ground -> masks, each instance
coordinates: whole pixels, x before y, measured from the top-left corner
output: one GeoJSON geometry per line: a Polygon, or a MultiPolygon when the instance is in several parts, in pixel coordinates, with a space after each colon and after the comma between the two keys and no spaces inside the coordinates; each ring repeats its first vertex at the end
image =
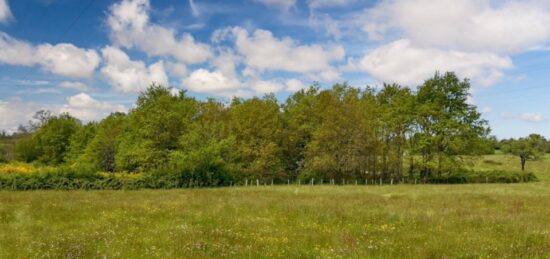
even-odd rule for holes
{"type": "MultiPolygon", "coordinates": [[[[199,258],[240,257],[255,258],[270,257],[333,258],[338,257],[409,258],[413,257],[456,258],[487,258],[550,257],[550,157],[543,160],[528,162],[527,169],[536,172],[540,182],[521,184],[424,185],[363,186],[283,186],[239,187],[208,189],[122,191],[68,191],[0,192],[0,258],[63,257],[152,258],[194,257],[199,258]]],[[[499,168],[518,169],[519,159],[511,156],[495,155],[474,161],[473,167],[490,169],[499,168]]]]}

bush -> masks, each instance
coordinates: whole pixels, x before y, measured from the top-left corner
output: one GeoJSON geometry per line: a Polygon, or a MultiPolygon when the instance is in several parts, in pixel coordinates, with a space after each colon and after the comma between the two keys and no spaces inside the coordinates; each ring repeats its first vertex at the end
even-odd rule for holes
{"type": "Polygon", "coordinates": [[[118,190],[122,189],[127,190],[133,190],[145,188],[156,189],[184,188],[189,187],[211,187],[229,185],[230,179],[225,175],[221,175],[214,172],[197,172],[158,170],[147,173],[125,173],[127,172],[116,173],[95,172],[92,168],[63,166],[55,168],[49,167],[36,168],[26,164],[20,164],[16,165],[5,165],[0,167],[0,190],[81,190],[118,190]]]}
{"type": "Polygon", "coordinates": [[[500,170],[484,171],[472,171],[465,170],[461,171],[440,175],[442,176],[432,176],[426,180],[430,183],[447,183],[451,184],[468,183],[511,183],[530,182],[538,180],[534,173],[530,172],[514,171],[504,171],[500,170]]]}

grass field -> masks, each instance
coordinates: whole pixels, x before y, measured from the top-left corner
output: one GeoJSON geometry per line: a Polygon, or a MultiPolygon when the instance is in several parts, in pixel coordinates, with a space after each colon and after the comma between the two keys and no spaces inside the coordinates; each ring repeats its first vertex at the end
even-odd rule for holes
{"type": "MultiPolygon", "coordinates": [[[[550,157],[540,161],[527,162],[527,169],[536,172],[540,182],[521,184],[352,186],[286,186],[240,187],[209,189],[123,191],[71,191],[0,192],[0,258],[33,258],[37,257],[64,258],[82,257],[113,258],[189,257],[200,258],[238,257],[255,258],[269,257],[334,258],[360,258],[364,257],[383,258],[489,258],[550,257],[550,157]]],[[[493,155],[475,161],[474,166],[480,169],[517,169],[520,160],[511,156],[493,155]]]]}

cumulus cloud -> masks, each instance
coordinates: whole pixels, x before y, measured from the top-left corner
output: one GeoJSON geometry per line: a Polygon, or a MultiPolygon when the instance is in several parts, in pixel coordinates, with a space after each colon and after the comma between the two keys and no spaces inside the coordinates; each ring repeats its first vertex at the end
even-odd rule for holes
{"type": "Polygon", "coordinates": [[[188,77],[184,78],[182,82],[184,87],[185,88],[195,92],[202,93],[207,93],[219,95],[229,97],[237,91],[241,87],[241,83],[237,79],[228,77],[218,70],[211,72],[205,69],[197,69],[191,73],[188,77]]]}
{"type": "Polygon", "coordinates": [[[54,45],[48,44],[33,45],[27,42],[16,39],[0,31],[0,63],[12,65],[29,66],[39,65],[43,69],[52,73],[64,76],[80,78],[90,78],[100,62],[100,58],[96,51],[91,49],[85,49],[79,48],[71,44],[63,43],[54,45]]]}
{"type": "Polygon", "coordinates": [[[303,82],[297,79],[290,79],[285,82],[286,87],[286,90],[290,92],[296,92],[303,89],[306,89],[307,87],[303,82]]]}
{"type": "Polygon", "coordinates": [[[435,48],[419,47],[415,46],[408,40],[399,40],[388,44],[377,47],[363,57],[357,66],[360,69],[368,72],[378,80],[391,83],[398,83],[411,86],[417,85],[433,75],[436,70],[443,72],[448,71],[454,71],[461,77],[465,77],[469,78],[473,81],[482,85],[490,85],[502,77],[504,70],[512,67],[512,62],[510,58],[486,52],[472,53],[457,51],[446,51],[435,48]]]}
{"type": "Polygon", "coordinates": [[[102,102],[97,100],[93,98],[89,95],[85,93],[79,93],[78,95],[71,96],[67,99],[67,103],[60,108],[58,112],[64,113],[68,113],[77,118],[83,121],[96,121],[101,119],[105,117],[109,114],[113,112],[126,112],[127,108],[122,105],[117,105],[106,102],[102,102]]]}
{"type": "Polygon", "coordinates": [[[550,2],[530,0],[523,1],[509,0],[500,1],[482,0],[463,0],[459,1],[451,0],[383,0],[375,7],[367,10],[363,17],[364,24],[363,30],[367,32],[372,39],[380,39],[383,35],[397,31],[404,34],[404,38],[409,38],[416,44],[426,46],[436,46],[474,52],[485,51],[491,51],[501,53],[513,53],[525,50],[547,42],[550,37],[550,7],[550,2]]]}
{"type": "Polygon", "coordinates": [[[12,17],[11,11],[8,4],[7,0],[0,0],[0,23],[5,23],[9,21],[12,17]]]}
{"type": "Polygon", "coordinates": [[[152,83],[167,85],[168,81],[163,62],[159,61],[146,67],[143,61],[132,61],[127,54],[118,48],[109,46],[100,50],[105,61],[105,65],[101,69],[101,73],[116,90],[123,92],[139,92],[144,90],[152,83]]]}
{"type": "Polygon", "coordinates": [[[296,4],[296,0],[254,0],[254,1],[262,4],[268,7],[271,7],[279,9],[286,11],[295,6],[296,4]]]}
{"type": "Polygon", "coordinates": [[[150,56],[167,56],[172,57],[179,61],[189,64],[198,63],[202,63],[212,56],[212,54],[209,46],[205,44],[196,42],[191,34],[185,33],[180,36],[177,35],[174,29],[150,23],[149,16],[150,5],[149,0],[124,0],[111,6],[107,20],[107,24],[110,31],[110,39],[116,46],[128,48],[136,48],[146,53],[150,56]]]}
{"type": "Polygon", "coordinates": [[[237,52],[244,57],[244,63],[249,67],[262,71],[269,70],[295,72],[299,73],[318,72],[324,72],[334,70],[331,63],[341,61],[345,55],[345,51],[343,47],[337,45],[329,46],[323,46],[316,44],[302,45],[287,36],[281,39],[275,38],[270,31],[258,29],[251,34],[245,29],[240,27],[234,27],[214,32],[214,41],[227,38],[233,38],[237,52]]]}
{"type": "Polygon", "coordinates": [[[63,88],[76,90],[83,91],[88,91],[89,89],[89,87],[85,84],[81,82],[73,81],[64,81],[60,83],[59,86],[63,88]]]}

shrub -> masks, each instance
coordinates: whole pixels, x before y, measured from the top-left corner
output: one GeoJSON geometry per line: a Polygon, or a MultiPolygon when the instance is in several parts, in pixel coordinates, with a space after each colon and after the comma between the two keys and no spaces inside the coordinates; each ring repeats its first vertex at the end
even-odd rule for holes
{"type": "Polygon", "coordinates": [[[433,176],[426,180],[430,183],[448,183],[452,184],[465,183],[513,183],[528,182],[537,181],[537,178],[534,173],[530,172],[514,171],[493,170],[491,171],[475,171],[464,170],[445,174],[443,174],[440,176],[433,176]]]}

